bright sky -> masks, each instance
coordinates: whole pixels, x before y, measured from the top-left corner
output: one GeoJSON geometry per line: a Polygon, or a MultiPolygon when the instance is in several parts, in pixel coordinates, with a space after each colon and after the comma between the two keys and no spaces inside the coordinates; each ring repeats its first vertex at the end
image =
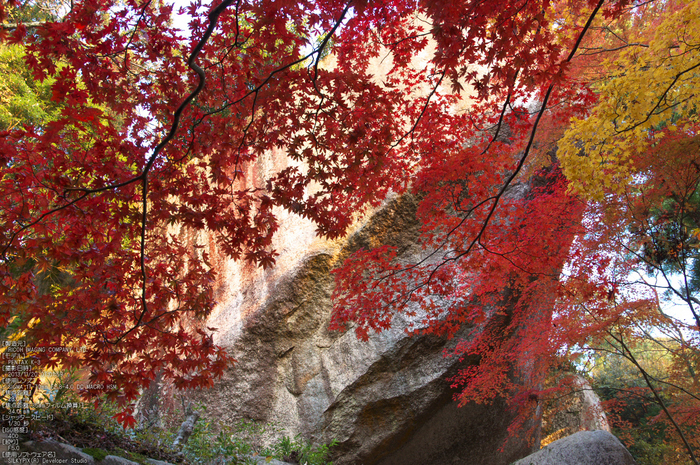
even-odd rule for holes
{"type": "Polygon", "coordinates": [[[184,33],[185,36],[189,36],[189,28],[188,24],[191,16],[185,14],[183,15],[178,15],[177,13],[180,7],[186,7],[190,4],[190,0],[176,0],[174,1],[168,1],[164,3],[169,4],[173,4],[174,6],[172,18],[173,18],[173,25],[184,33]]]}

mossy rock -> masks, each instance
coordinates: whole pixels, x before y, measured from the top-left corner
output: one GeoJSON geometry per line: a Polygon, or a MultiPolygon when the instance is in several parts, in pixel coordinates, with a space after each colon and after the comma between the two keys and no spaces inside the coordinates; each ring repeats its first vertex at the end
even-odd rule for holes
{"type": "Polygon", "coordinates": [[[122,449],[117,449],[108,451],[97,448],[85,448],[81,451],[93,457],[96,461],[101,462],[109,455],[116,456],[144,465],[151,465],[149,462],[147,457],[137,453],[126,451],[122,449]]]}
{"type": "Polygon", "coordinates": [[[126,451],[122,449],[115,449],[117,450],[111,451],[110,455],[120,456],[124,458],[138,463],[142,465],[150,465],[147,457],[143,455],[133,452],[126,451]]]}
{"type": "Polygon", "coordinates": [[[83,448],[82,451],[83,452],[93,457],[95,460],[100,461],[105,460],[103,459],[107,456],[112,454],[102,449],[94,448],[83,448]]]}

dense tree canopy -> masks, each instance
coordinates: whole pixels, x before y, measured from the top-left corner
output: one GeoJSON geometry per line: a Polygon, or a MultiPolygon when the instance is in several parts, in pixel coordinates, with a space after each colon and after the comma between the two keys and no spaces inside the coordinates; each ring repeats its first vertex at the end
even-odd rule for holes
{"type": "Polygon", "coordinates": [[[358,212],[378,205],[389,195],[413,192],[418,198],[424,260],[407,264],[399,251],[387,246],[354,254],[336,271],[334,328],[353,326],[361,339],[390,326],[397,313],[414,317],[415,330],[451,336],[464,324],[473,327],[474,336],[458,345],[457,356],[478,357],[481,363],[454,378],[462,400],[488,400],[503,393],[528,402],[545,393],[522,392],[508,370],[515,364],[534,382],[553,365],[615,327],[628,337],[639,320],[653,326],[665,318],[655,299],[659,275],[695,317],[685,349],[698,349],[698,216],[697,71],[700,66],[699,2],[678,0],[344,1],[195,1],[179,13],[191,16],[187,34],[172,27],[173,7],[166,2],[96,0],[40,4],[53,15],[27,16],[39,3],[12,1],[1,6],[3,53],[22,58],[31,77],[23,80],[45,104],[41,113],[25,112],[3,124],[0,140],[0,327],[12,322],[31,345],[87,347],[88,351],[36,355],[43,365],[85,366],[111,399],[127,405],[158,372],[180,387],[209,386],[230,360],[205,329],[191,323],[212,311],[215,273],[204,250],[187,245],[174,231],[187,229],[212,231],[225,255],[265,267],[276,263],[270,241],[279,226],[275,212],[285,209],[314,221],[321,236],[342,237],[358,212]],[[293,163],[256,186],[245,180],[244,168],[269,151],[281,148],[293,163]],[[385,62],[386,73],[378,77],[373,70],[378,61],[385,62]],[[677,286],[670,276],[681,274],[687,283],[677,286]]]}

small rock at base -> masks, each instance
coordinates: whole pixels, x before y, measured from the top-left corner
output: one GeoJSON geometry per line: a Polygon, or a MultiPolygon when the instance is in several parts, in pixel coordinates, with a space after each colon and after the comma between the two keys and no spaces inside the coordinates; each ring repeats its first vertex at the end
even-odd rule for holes
{"type": "Polygon", "coordinates": [[[556,441],[541,450],[515,462],[511,465],[636,465],[634,459],[622,443],[613,435],[606,431],[582,431],[556,441]]]}

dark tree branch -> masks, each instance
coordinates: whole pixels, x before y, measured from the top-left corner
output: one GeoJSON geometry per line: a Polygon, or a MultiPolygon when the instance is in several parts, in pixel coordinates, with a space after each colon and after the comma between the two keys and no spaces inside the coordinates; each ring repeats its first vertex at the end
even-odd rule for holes
{"type": "Polygon", "coordinates": [[[141,301],[142,307],[141,312],[135,325],[115,340],[111,341],[105,338],[107,343],[116,344],[141,326],[144,316],[148,313],[147,294],[147,271],[145,261],[145,250],[148,213],[148,175],[162,149],[173,139],[178,129],[182,113],[203,89],[205,84],[205,72],[196,62],[198,55],[211,36],[217,24],[219,16],[234,0],[225,0],[208,14],[209,24],[205,32],[191,53],[187,62],[190,68],[196,72],[199,78],[197,87],[188,95],[175,112],[169,132],[155,148],[142,171],[141,175],[132,181],[141,180],[142,186],[142,208],[140,250],[140,265],[142,277],[141,301]]]}
{"type": "Polygon", "coordinates": [[[693,450],[680,426],[675,420],[673,416],[669,411],[665,403],[652,383],[651,377],[643,367],[639,363],[629,348],[625,343],[622,334],[618,337],[614,336],[611,331],[607,333],[618,342],[623,350],[623,355],[626,351],[625,359],[626,357],[638,370],[642,375],[647,385],[651,391],[658,404],[663,410],[669,420],[673,425],[685,446],[691,459],[696,465],[700,465],[700,464],[694,454],[693,450]]]}
{"type": "MultiPolygon", "coordinates": [[[[496,210],[501,199],[523,167],[531,151],[540,121],[547,107],[548,102],[555,87],[553,82],[548,88],[543,99],[541,107],[531,130],[527,145],[514,171],[509,175],[496,194],[483,200],[470,209],[467,215],[453,228],[449,234],[454,233],[476,209],[489,202],[493,201],[479,231],[465,250],[451,257],[445,257],[443,261],[435,266],[425,281],[411,289],[401,303],[401,307],[405,306],[410,300],[413,294],[430,283],[439,269],[448,263],[456,261],[472,252],[475,246],[479,244],[496,210]]],[[[584,37],[605,1],[600,0],[586,22],[569,54],[562,64],[570,62],[577,52],[584,37]]],[[[427,257],[418,263],[402,269],[392,271],[378,280],[375,286],[382,280],[417,267],[427,259],[427,257]]],[[[509,94],[504,105],[500,118],[503,118],[505,109],[508,105],[511,96],[509,94]]],[[[431,256],[436,253],[438,248],[429,255],[431,256]]],[[[389,303],[396,303],[395,298],[389,303]]],[[[447,243],[447,237],[442,243],[447,243]]],[[[499,119],[499,131],[501,124],[499,119]]]]}

